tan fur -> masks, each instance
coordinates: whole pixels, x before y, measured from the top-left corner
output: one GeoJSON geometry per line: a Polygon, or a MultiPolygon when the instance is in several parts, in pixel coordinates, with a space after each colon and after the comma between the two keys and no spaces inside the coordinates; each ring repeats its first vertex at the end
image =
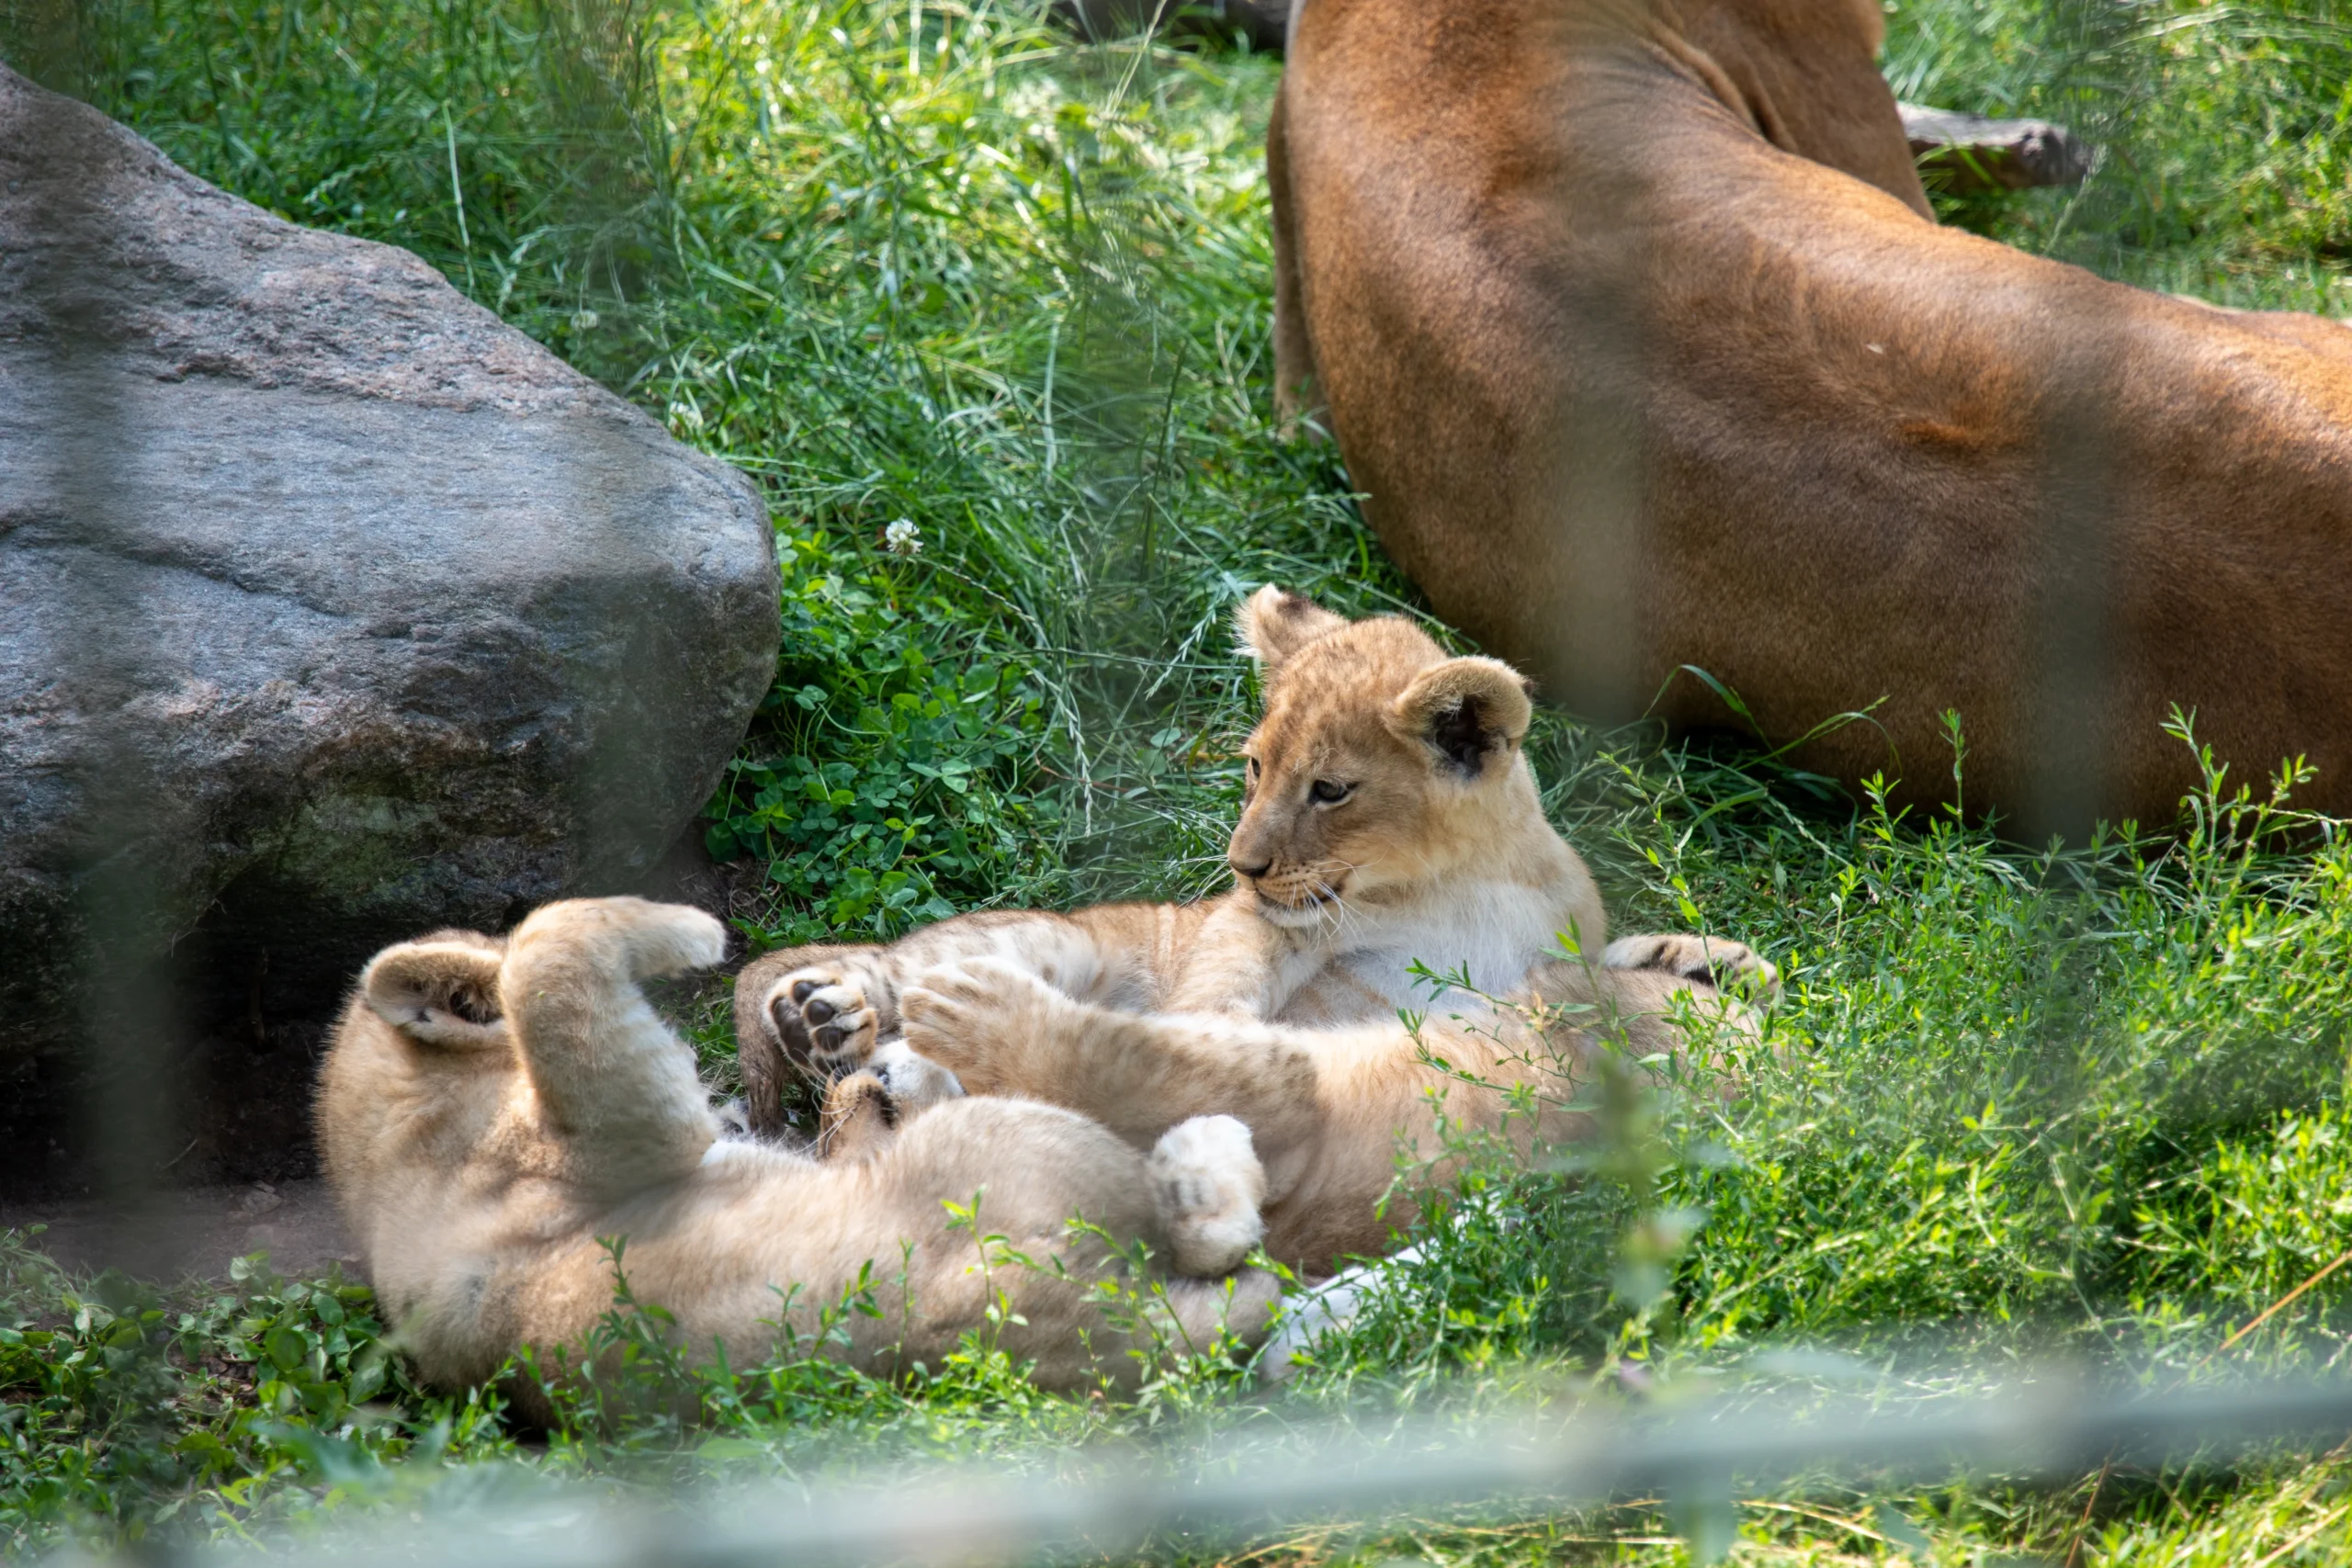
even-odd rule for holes
{"type": "MultiPolygon", "coordinates": [[[[908,1045],[955,1070],[976,1093],[1029,1095],[1077,1109],[1144,1147],[1189,1117],[1226,1114],[1248,1125],[1266,1176],[1262,1211],[1267,1255],[1312,1276],[1330,1272],[1347,1256],[1384,1252],[1416,1216],[1416,1192],[1450,1176],[1454,1140],[1503,1134],[1518,1146],[1571,1142],[1590,1133],[1589,1117],[1574,1104],[1591,1085],[1595,1041],[1609,1040],[1630,1063],[1680,1052],[1687,1043],[1674,1021],[1672,997],[1679,989],[1702,1010],[1728,1007],[1711,988],[1652,970],[1612,970],[1566,961],[1544,964],[1530,979],[1526,1009],[1425,1021],[1417,1036],[1394,1019],[1319,1029],[1200,1017],[1125,1014],[1075,1001],[1013,965],[979,959],[927,973],[902,997],[908,1045]],[[1425,1168],[1392,1194],[1399,1143],[1425,1168]],[[1532,1115],[1510,1115],[1512,1088],[1532,1090],[1532,1115]]],[[[1745,1033],[1753,1019],[1736,1010],[1724,1026],[1745,1033]]]]}
{"type": "Polygon", "coordinates": [[[1852,781],[1891,768],[1915,801],[1952,789],[1940,714],[1956,708],[1966,726],[1968,803],[2065,821],[2064,806],[2166,821],[2198,773],[2188,750],[2159,731],[2170,704],[2196,710],[2199,736],[2249,781],[2305,751],[2321,770],[2305,803],[2352,811],[2352,332],[2318,317],[2235,312],[2134,288],[1934,224],[1875,54],[1883,21],[1863,0],[1302,0],[1269,133],[1281,406],[1328,420],[1373,527],[1442,615],[1590,714],[1660,713],[1682,726],[1736,722],[1680,665],[1698,665],[1740,694],[1775,742],[1885,698],[1874,715],[1804,749],[1807,763],[1852,781]]]}
{"type": "MultiPolygon", "coordinates": [[[[725,944],[718,922],[694,909],[613,898],[555,903],[533,914],[505,942],[454,931],[389,948],[368,966],[322,1068],[317,1116],[327,1172],[382,1303],[428,1382],[451,1390],[483,1382],[521,1346],[573,1347],[613,1303],[615,1279],[599,1237],[626,1236],[628,1280],[639,1297],[670,1309],[692,1354],[723,1342],[737,1363],[768,1353],[783,1327],[805,1337],[871,1264],[878,1317],[853,1313],[840,1323],[848,1343],[825,1348],[876,1371],[938,1358],[985,1324],[992,1290],[1019,1315],[1001,1326],[1001,1345],[1055,1387],[1135,1376],[1136,1336],[1111,1324],[1089,1296],[1095,1281],[1120,1274],[1102,1242],[1066,1227],[1079,1214],[1116,1238],[1229,1270],[1238,1258],[1199,1245],[1200,1225],[1235,1229],[1234,1197],[1262,1190],[1247,1139],[1174,1140],[1171,1154],[1203,1174],[1177,1191],[1142,1153],[1079,1114],[1031,1101],[953,1095],[864,1155],[824,1161],[755,1142],[721,1143],[690,1054],[645,1002],[640,980],[718,961],[725,944]],[[978,1200],[980,1232],[1000,1234],[1049,1272],[981,1258],[971,1231],[953,1229],[944,1203],[978,1200]]],[[[1227,1313],[1243,1338],[1260,1337],[1277,1292],[1269,1275],[1247,1271],[1227,1279],[1167,1278],[1163,1315],[1176,1349],[1207,1342],[1227,1313]]],[[[851,1122],[862,1081],[834,1099],[835,1120],[851,1122]]]]}
{"type": "MultiPolygon", "coordinates": [[[[1190,906],[1115,905],[1063,914],[990,912],[937,923],[885,948],[804,948],[770,954],[747,966],[737,983],[738,1039],[753,1127],[776,1128],[786,1073],[854,1067],[901,1030],[900,992],[926,969],[978,956],[1015,965],[1075,1000],[1115,1011],[1219,1014],[1305,1026],[1357,1023],[1432,1002],[1409,971],[1416,962],[1442,975],[1465,970],[1476,992],[1509,993],[1567,939],[1596,961],[1689,972],[1695,939],[1652,938],[1609,946],[1602,905],[1583,861],[1547,822],[1521,745],[1532,712],[1521,677],[1493,659],[1451,658],[1412,622],[1388,615],[1353,623],[1272,586],[1250,598],[1237,616],[1242,647],[1260,661],[1266,708],[1244,747],[1250,783],[1228,854],[1238,886],[1224,897],[1190,906]]],[[[1700,963],[1770,987],[1771,966],[1736,942],[1712,941],[1700,963]]],[[[1447,1007],[1476,1004],[1456,991],[1447,1007]]]]}

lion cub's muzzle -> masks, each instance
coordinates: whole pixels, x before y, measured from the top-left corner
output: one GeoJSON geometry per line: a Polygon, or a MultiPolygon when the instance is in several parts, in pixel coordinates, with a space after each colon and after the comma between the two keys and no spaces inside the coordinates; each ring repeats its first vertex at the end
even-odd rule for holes
{"type": "Polygon", "coordinates": [[[1338,911],[1342,903],[1350,871],[1343,867],[1317,867],[1275,872],[1248,880],[1261,916],[1276,924],[1301,925],[1316,923],[1338,911]]]}

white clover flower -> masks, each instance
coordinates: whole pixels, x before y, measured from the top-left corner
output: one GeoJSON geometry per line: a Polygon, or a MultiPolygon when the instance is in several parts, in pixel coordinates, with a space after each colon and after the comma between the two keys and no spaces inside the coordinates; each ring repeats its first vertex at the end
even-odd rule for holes
{"type": "Polygon", "coordinates": [[[1050,118],[1065,96],[1060,85],[1048,77],[1032,77],[1013,86],[1004,96],[1005,111],[1015,119],[1050,118]]]}
{"type": "Polygon", "coordinates": [[[593,331],[599,324],[600,317],[594,310],[582,309],[572,313],[571,325],[575,331],[583,332],[593,331]]]}
{"type": "Polygon", "coordinates": [[[894,556],[911,557],[920,553],[923,546],[919,527],[910,519],[902,517],[889,523],[884,530],[882,541],[887,551],[894,556]]]}

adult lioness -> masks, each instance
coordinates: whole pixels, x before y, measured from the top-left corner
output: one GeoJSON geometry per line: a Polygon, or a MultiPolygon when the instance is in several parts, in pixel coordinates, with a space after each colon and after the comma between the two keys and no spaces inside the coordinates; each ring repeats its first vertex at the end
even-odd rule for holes
{"type": "Polygon", "coordinates": [[[1493,994],[1512,990],[1566,938],[1610,966],[1659,970],[1703,981],[1734,971],[1769,988],[1772,967],[1740,943],[1692,936],[1633,936],[1610,946],[1600,897],[1582,861],[1545,818],[1521,743],[1532,714],[1521,677],[1492,659],[1450,657],[1412,623],[1389,615],[1354,623],[1271,586],[1249,599],[1237,615],[1243,644],[1260,660],[1266,710],[1249,739],[1246,806],[1228,849],[1237,886],[1225,897],[1189,905],[1113,905],[1061,914],[982,913],[937,923],[887,947],[801,948],[770,954],[747,966],[737,984],[738,1042],[754,1127],[777,1124],[783,1077],[794,1066],[821,1074],[858,1066],[899,1030],[901,988],[927,968],[977,955],[1011,963],[1081,1001],[1129,1012],[1216,1013],[1317,1027],[1381,1019],[1431,999],[1410,973],[1416,963],[1493,994]]]}
{"type": "Polygon", "coordinates": [[[1302,0],[1270,130],[1278,377],[1285,407],[1323,406],[1372,525],[1440,611],[1587,713],[1639,713],[1667,686],[1663,713],[1680,724],[1733,722],[1709,687],[1674,673],[1695,664],[1736,691],[1775,740],[1885,698],[1873,716],[1807,748],[1812,763],[1851,779],[1898,766],[1914,798],[1952,788],[1939,715],[1958,709],[1968,739],[1966,799],[2069,827],[2093,809],[2165,820],[2197,773],[2188,750],[2159,731],[2170,704],[2196,710],[2198,734],[2246,777],[2305,751],[2321,770],[2309,804],[2352,811],[2352,579],[2338,565],[2352,542],[2352,333],[2312,316],[2237,313],[2129,288],[1932,223],[1892,96],[1872,62],[1883,18],[1867,0],[1302,0]]]}
{"type": "Polygon", "coordinates": [[[786,1330],[803,1337],[871,1276],[867,1309],[848,1313],[825,1346],[868,1368],[937,1358],[997,1307],[1001,1343],[1055,1387],[1133,1375],[1132,1348],[1150,1331],[1105,1320],[1091,1287],[1122,1273],[1102,1235],[1173,1254],[1161,1312],[1176,1349],[1209,1343],[1222,1321],[1245,1339],[1261,1337],[1278,1289],[1263,1271],[1231,1272],[1254,1240],[1261,1172],[1238,1123],[1196,1122],[1146,1156],[1085,1118],[1029,1100],[956,1098],[935,1107],[868,1157],[823,1162],[753,1141],[721,1143],[690,1054],[645,1003],[641,979],[717,962],[725,945],[718,922],[691,908],[616,897],[550,904],[503,941],[454,931],[387,948],[368,965],[322,1068],[317,1117],[327,1172],[381,1302],[428,1382],[447,1389],[481,1382],[521,1346],[574,1347],[613,1303],[613,1271],[598,1238],[625,1235],[630,1283],[640,1297],[670,1310],[691,1354],[763,1355],[786,1330]],[[1000,1235],[1040,1268],[978,1252],[985,1234],[1000,1235]],[[978,1222],[956,1230],[947,1202],[978,1203],[978,1222]],[[1069,1229],[1080,1215],[1102,1234],[1069,1229]]]}

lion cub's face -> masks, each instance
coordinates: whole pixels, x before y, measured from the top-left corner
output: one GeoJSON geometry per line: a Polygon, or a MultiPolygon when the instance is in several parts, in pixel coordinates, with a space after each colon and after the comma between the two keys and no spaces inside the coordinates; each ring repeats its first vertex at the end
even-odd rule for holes
{"type": "Polygon", "coordinates": [[[1270,585],[1249,600],[1237,617],[1243,644],[1260,660],[1265,694],[1265,714],[1244,747],[1248,771],[1244,812],[1229,845],[1228,863],[1270,920],[1297,927],[1408,904],[1474,863],[1485,869],[1527,819],[1542,819],[1519,748],[1532,713],[1523,680],[1493,659],[1448,657],[1428,635],[1402,618],[1382,617],[1353,623],[1270,585]]]}

